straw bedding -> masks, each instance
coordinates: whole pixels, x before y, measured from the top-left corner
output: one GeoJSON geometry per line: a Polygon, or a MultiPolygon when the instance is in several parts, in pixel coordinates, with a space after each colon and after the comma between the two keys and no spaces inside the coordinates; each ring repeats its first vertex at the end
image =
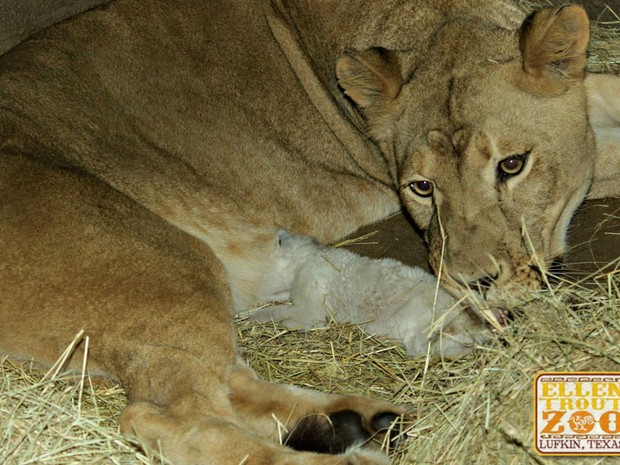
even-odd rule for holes
{"type": "MultiPolygon", "coordinates": [[[[620,258],[603,270],[580,284],[561,283],[553,292],[534,293],[513,305],[517,311],[513,322],[472,354],[453,360],[429,359],[408,360],[402,350],[390,341],[363,332],[354,325],[343,325],[302,333],[290,332],[276,325],[258,325],[242,320],[238,321],[240,345],[246,359],[266,379],[337,393],[354,393],[392,400],[409,406],[415,414],[415,421],[403,426],[407,440],[393,454],[394,464],[541,464],[568,460],[540,457],[533,451],[532,382],[536,373],[544,370],[620,371],[620,258]]],[[[160,463],[160,458],[147,455],[142,449],[119,434],[115,418],[126,403],[123,391],[119,386],[95,382],[79,375],[43,373],[31,367],[0,360],[0,464],[45,464],[90,463],[135,464],[160,463]]],[[[590,55],[590,69],[599,72],[620,71],[620,38],[613,27],[596,25],[590,55]]],[[[594,458],[590,463],[616,463],[616,458],[594,458]]]]}
{"type": "MultiPolygon", "coordinates": [[[[394,455],[395,464],[506,464],[551,463],[558,459],[537,457],[532,447],[532,381],[536,373],[543,370],[598,371],[620,371],[620,267],[617,261],[611,271],[598,274],[587,286],[563,284],[553,293],[545,292],[533,294],[525,301],[514,303],[520,310],[512,324],[472,354],[452,360],[430,359],[408,360],[400,348],[386,340],[362,332],[355,325],[342,325],[301,333],[289,332],[275,325],[258,325],[239,320],[239,337],[244,355],[264,378],[339,393],[355,393],[393,400],[410,406],[416,417],[415,421],[404,426],[407,440],[394,455]]],[[[154,460],[117,433],[115,418],[125,404],[123,390],[115,385],[99,385],[77,375],[45,376],[27,365],[17,365],[6,361],[1,365],[0,410],[0,463],[114,463],[133,464],[150,463],[154,460]]],[[[614,460],[602,458],[600,463],[614,460]]]]}

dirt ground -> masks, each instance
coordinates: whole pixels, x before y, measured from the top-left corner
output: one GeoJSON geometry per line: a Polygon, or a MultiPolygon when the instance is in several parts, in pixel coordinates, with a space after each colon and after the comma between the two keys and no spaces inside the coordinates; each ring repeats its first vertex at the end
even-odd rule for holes
{"type": "MultiPolygon", "coordinates": [[[[613,266],[620,269],[620,199],[606,199],[586,202],[580,209],[572,221],[569,236],[569,249],[565,257],[562,272],[576,278],[585,277],[589,274],[602,268],[613,266]]],[[[367,238],[348,246],[348,248],[358,253],[375,258],[389,257],[397,259],[411,266],[418,266],[429,270],[426,254],[426,248],[422,239],[406,215],[401,213],[375,224],[363,228],[350,237],[355,238],[370,234],[367,238]]]]}
{"type": "Polygon", "coordinates": [[[610,26],[619,27],[618,23],[619,19],[617,15],[620,10],[620,0],[583,0],[571,2],[567,2],[562,0],[554,0],[553,4],[561,4],[574,3],[583,5],[587,12],[591,20],[606,23],[610,26]]]}

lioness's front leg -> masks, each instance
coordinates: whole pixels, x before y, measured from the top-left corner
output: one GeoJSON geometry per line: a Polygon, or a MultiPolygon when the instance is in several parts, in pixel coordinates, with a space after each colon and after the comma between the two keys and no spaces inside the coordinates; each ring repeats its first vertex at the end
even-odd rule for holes
{"type": "Polygon", "coordinates": [[[254,424],[256,428],[267,433],[273,431],[273,420],[277,419],[280,426],[285,428],[283,435],[284,443],[293,447],[324,452],[342,452],[353,444],[361,445],[375,439],[381,442],[383,432],[391,426],[405,410],[387,402],[376,401],[356,396],[331,395],[319,392],[314,392],[288,385],[269,383],[258,378],[252,370],[241,362],[232,369],[229,385],[231,389],[231,398],[236,410],[254,424]],[[295,446],[302,440],[300,428],[307,429],[309,424],[322,424],[326,428],[310,432],[310,442],[306,438],[303,446],[295,446]],[[355,434],[349,435],[346,442],[334,443],[331,441],[341,439],[335,437],[355,429],[355,434]]]}
{"type": "MultiPolygon", "coordinates": [[[[177,464],[212,463],[220,465],[257,464],[337,464],[344,458],[297,452],[274,442],[278,426],[274,415],[294,429],[298,421],[310,414],[334,415],[344,427],[352,423],[360,434],[347,437],[334,448],[331,434],[315,450],[339,453],[367,439],[401,411],[395,405],[358,398],[326,395],[258,381],[251,370],[237,362],[231,312],[232,302],[225,269],[205,243],[184,233],[106,185],[86,175],[49,166],[15,155],[1,154],[0,159],[0,193],[5,201],[0,214],[0,262],[12,265],[0,268],[0,282],[9,283],[0,294],[0,349],[6,354],[51,363],[81,328],[90,336],[89,367],[124,383],[130,403],[121,417],[124,431],[137,435],[153,447],[160,445],[164,454],[177,464]]],[[[387,459],[372,452],[350,452],[345,460],[355,464],[382,464],[387,459]]]]}
{"type": "Polygon", "coordinates": [[[135,431],[153,450],[163,450],[178,465],[201,464],[218,465],[225,464],[236,465],[240,464],[259,465],[336,465],[345,463],[351,465],[389,465],[389,459],[381,452],[365,449],[353,448],[344,454],[332,455],[301,452],[277,444],[267,439],[258,437],[247,430],[214,418],[206,417],[199,421],[190,422],[168,415],[155,405],[142,403],[132,405],[127,408],[121,420],[125,430],[135,431]]]}

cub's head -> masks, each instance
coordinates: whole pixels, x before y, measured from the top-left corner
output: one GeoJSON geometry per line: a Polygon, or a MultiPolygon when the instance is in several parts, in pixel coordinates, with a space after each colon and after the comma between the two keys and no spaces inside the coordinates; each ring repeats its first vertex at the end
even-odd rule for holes
{"type": "Polygon", "coordinates": [[[589,27],[587,16],[579,6],[569,7],[541,10],[527,19],[518,31],[511,31],[488,24],[457,20],[444,24],[425,45],[427,53],[375,49],[349,53],[341,57],[336,67],[339,83],[345,93],[359,108],[366,121],[369,133],[397,173],[401,198],[412,218],[424,232],[430,251],[430,262],[448,289],[457,295],[469,287],[484,291],[540,285],[541,272],[565,252],[567,228],[572,215],[588,191],[594,167],[594,140],[587,116],[584,80],[589,27]]]}

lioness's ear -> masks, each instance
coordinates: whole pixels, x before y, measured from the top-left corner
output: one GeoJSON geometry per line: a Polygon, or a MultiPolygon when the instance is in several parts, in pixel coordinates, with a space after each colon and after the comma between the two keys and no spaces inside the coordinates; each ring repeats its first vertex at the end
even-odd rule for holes
{"type": "Polygon", "coordinates": [[[584,76],[586,63],[586,50],[589,39],[589,21],[585,11],[581,6],[572,5],[554,9],[543,9],[530,16],[524,23],[521,30],[520,45],[523,58],[523,69],[528,76],[537,79],[553,79],[569,77],[577,80],[584,76]]]}
{"type": "Polygon", "coordinates": [[[403,83],[398,60],[394,55],[385,49],[375,48],[360,52],[348,51],[339,58],[336,65],[336,74],[338,82],[346,94],[361,108],[366,108],[383,99],[394,99],[400,91],[403,83]]]}

